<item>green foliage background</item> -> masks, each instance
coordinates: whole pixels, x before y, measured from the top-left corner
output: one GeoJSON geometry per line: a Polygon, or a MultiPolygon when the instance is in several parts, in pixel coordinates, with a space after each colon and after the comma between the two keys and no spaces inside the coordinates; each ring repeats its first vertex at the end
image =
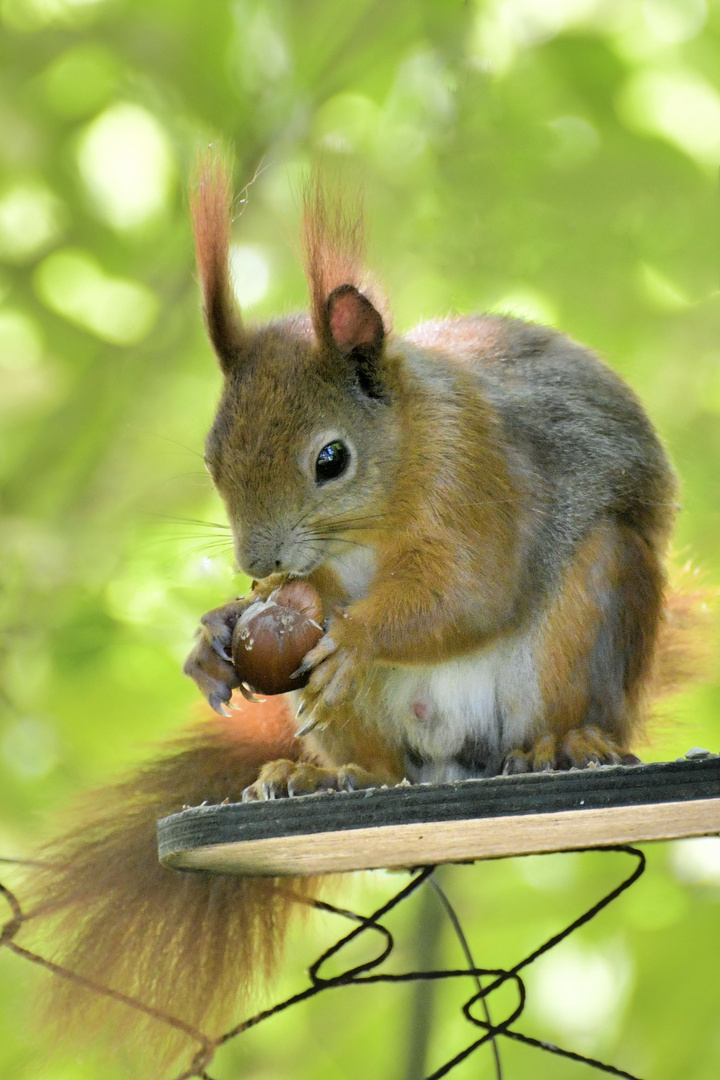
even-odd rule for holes
{"type": "MultiPolygon", "coordinates": [[[[604,354],[647,403],[683,478],[683,510],[676,540],[680,560],[692,556],[711,584],[720,581],[720,413],[718,169],[720,162],[720,7],[713,0],[356,0],[353,5],[315,0],[0,0],[0,501],[1,628],[0,849],[21,856],[75,790],[102,782],[191,715],[198,695],[179,670],[199,615],[237,590],[226,538],[206,522],[223,521],[199,456],[220,381],[201,327],[184,186],[197,147],[219,138],[236,149],[239,186],[255,177],[235,233],[238,288],[247,316],[258,319],[304,305],[305,289],[295,252],[297,179],[318,152],[364,174],[372,228],[372,261],[391,298],[397,330],[450,311],[509,310],[551,322],[604,354]]],[[[534,1034],[607,1059],[650,1080],[710,1080],[720,1073],[720,925],[720,841],[654,846],[645,880],[529,978],[530,1000],[523,1026],[534,1034]]],[[[323,999],[255,1032],[218,1062],[218,1077],[405,1077],[413,992],[376,989],[323,999]]],[[[579,911],[623,870],[620,856],[593,854],[519,860],[445,872],[481,964],[509,965],[579,911]]],[[[45,976],[4,953],[0,958],[0,1058],[3,1076],[71,1080],[139,1075],[127,1051],[45,1061],[30,1005],[45,976]]],[[[674,704],[645,756],[671,759],[695,744],[719,751],[719,689],[712,680],[674,704]]],[[[439,992],[429,1054],[434,1067],[474,1037],[455,1008],[468,986],[439,992]]],[[[583,1078],[589,1069],[510,1045],[503,1050],[507,1077],[583,1078]]],[[[301,985],[303,966],[334,928],[321,926],[298,937],[281,991],[301,985]]],[[[347,883],[358,904],[371,903],[400,880],[375,874],[347,883]]],[[[411,964],[419,944],[413,909],[398,921],[403,964],[411,964]]],[[[456,1071],[457,1078],[492,1076],[490,1055],[483,1050],[456,1071]]],[[[449,935],[440,940],[443,962],[462,963],[449,935]]]]}

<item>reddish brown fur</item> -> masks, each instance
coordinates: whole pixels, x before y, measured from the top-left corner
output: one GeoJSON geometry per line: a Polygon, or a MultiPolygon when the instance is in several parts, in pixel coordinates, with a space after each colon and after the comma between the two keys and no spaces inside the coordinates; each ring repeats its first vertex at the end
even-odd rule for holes
{"type": "MultiPolygon", "coordinates": [[[[346,622],[334,629],[340,645],[356,654],[357,661],[428,662],[460,654],[483,643],[483,629],[466,603],[477,581],[483,581],[482,602],[489,640],[522,614],[523,597],[517,594],[517,569],[527,495],[509,475],[502,437],[493,409],[479,397],[469,376],[468,392],[438,406],[422,377],[413,382],[402,365],[393,364],[393,344],[390,340],[381,361],[394,401],[400,404],[398,470],[391,492],[384,492],[375,509],[383,527],[356,536],[376,551],[379,570],[371,594],[353,605],[346,622]],[[472,445],[473,455],[458,455],[457,446],[472,445]],[[433,476],[433,486],[418,484],[418,476],[433,476]],[[413,536],[406,535],[404,521],[413,521],[413,536]]],[[[638,713],[638,698],[651,666],[665,580],[661,561],[672,514],[670,502],[666,521],[656,503],[646,527],[655,532],[646,538],[628,528],[620,541],[601,530],[581,547],[550,613],[543,666],[544,698],[551,703],[548,723],[561,734],[582,723],[588,704],[588,652],[604,619],[603,611],[588,593],[588,574],[594,561],[605,561],[609,589],[617,591],[625,622],[621,632],[627,664],[625,675],[625,710],[611,727],[624,746],[632,737],[638,713]]],[[[314,174],[304,193],[303,239],[305,268],[310,291],[312,323],[321,346],[331,346],[317,369],[344,365],[334,349],[328,299],[342,284],[367,289],[362,268],[366,245],[361,201],[357,197],[343,202],[329,195],[321,176],[314,174]]],[[[443,363],[473,366],[478,356],[501,357],[508,346],[502,322],[492,318],[420,326],[408,339],[443,354],[443,363]]],[[[254,372],[256,398],[263,400],[268,411],[264,428],[276,440],[288,411],[302,411],[302,392],[315,393],[296,379],[278,392],[284,357],[300,347],[290,337],[278,353],[275,340],[267,360],[259,351],[254,372]]],[[[202,267],[206,248],[214,267],[226,242],[219,216],[229,197],[227,172],[207,162],[205,185],[213,192],[211,213],[201,213],[196,230],[199,237],[215,233],[221,240],[197,243],[202,267]]],[[[254,489],[273,491],[272,477],[253,476],[254,489]]],[[[300,354],[291,365],[293,377],[300,367],[300,354]]],[[[227,299],[226,318],[231,321],[233,306],[227,299]]],[[[316,584],[324,592],[321,567],[316,584]]],[[[245,454],[233,444],[239,461],[245,454]]],[[[257,437],[251,424],[248,437],[257,437]]],[[[331,587],[326,599],[336,598],[331,587]]]]}
{"type": "Polygon", "coordinates": [[[671,587],[668,592],[658,629],[656,650],[643,696],[649,710],[660,704],[667,698],[686,689],[692,683],[706,677],[717,656],[717,625],[718,591],[704,585],[697,570],[689,563],[671,573],[671,587]]]}
{"type": "Polygon", "coordinates": [[[209,151],[199,157],[196,166],[196,178],[191,190],[190,202],[194,226],[196,257],[203,291],[205,320],[210,338],[223,367],[231,364],[241,349],[243,336],[239,312],[233,296],[228,263],[233,197],[232,173],[228,161],[209,151]]]}
{"type": "Polygon", "coordinates": [[[629,721],[622,740],[626,746],[634,735],[641,700],[654,660],[667,582],[664,564],[665,544],[658,549],[637,533],[625,528],[620,535],[621,545],[618,569],[618,590],[621,597],[620,610],[624,613],[622,632],[626,662],[624,685],[629,721]]]}
{"type": "Polygon", "coordinates": [[[623,663],[623,701],[609,704],[601,721],[594,721],[623,750],[634,741],[641,714],[641,698],[653,661],[666,583],[666,578],[660,554],[634,530],[605,523],[592,534],[579,549],[544,624],[541,670],[542,693],[547,709],[547,727],[558,737],[584,725],[598,708],[598,675],[592,671],[594,647],[616,611],[620,618],[617,643],[623,663]]]}
{"type": "Polygon", "coordinates": [[[468,598],[477,593],[476,581],[484,581],[480,602],[490,637],[497,632],[498,623],[511,617],[516,603],[516,561],[518,549],[517,492],[509,474],[492,411],[474,394],[459,395],[452,409],[445,402],[441,410],[428,392],[406,382],[398,389],[403,411],[401,429],[407,436],[399,451],[400,471],[388,502],[389,525],[377,535],[380,574],[369,596],[355,604],[346,628],[363,654],[385,661],[425,662],[460,654],[483,643],[483,626],[477,623],[478,613],[468,607],[468,598]],[[418,476],[433,476],[432,495],[427,485],[418,484],[418,476]],[[473,445],[473,455],[457,454],[457,446],[473,445]],[[413,521],[412,534],[407,533],[406,522],[413,521]]]}
{"type": "MultiPolygon", "coordinates": [[[[299,743],[292,736],[285,698],[276,698],[254,706],[243,703],[236,719],[206,721],[175,742],[163,756],[143,766],[134,776],[88,796],[73,810],[67,831],[38,853],[45,867],[32,871],[28,884],[35,907],[28,928],[33,939],[62,943],[51,958],[76,972],[215,1035],[222,1030],[253,986],[261,986],[271,972],[290,915],[314,887],[313,880],[229,877],[172,871],[157,862],[156,819],[202,801],[237,800],[269,759],[297,757],[299,743]]],[[[149,1049],[155,1062],[191,1048],[187,1038],[160,1022],[63,979],[52,978],[47,1014],[53,1027],[65,1039],[115,1027],[149,1049]]]]}
{"type": "Polygon", "coordinates": [[[605,525],[594,532],[578,550],[573,565],[565,576],[561,591],[553,602],[544,624],[540,672],[542,697],[547,709],[548,726],[552,732],[562,735],[583,724],[589,706],[589,664],[592,645],[603,617],[595,596],[589,590],[592,568],[597,566],[611,578],[614,574],[615,541],[609,526],[605,525]]]}
{"type": "Polygon", "coordinates": [[[323,731],[321,743],[318,747],[318,755],[329,767],[338,762],[352,762],[375,776],[377,784],[395,784],[400,782],[404,775],[404,766],[401,753],[398,748],[388,744],[379,730],[360,723],[353,707],[345,708],[341,706],[337,711],[336,722],[323,731]]]}

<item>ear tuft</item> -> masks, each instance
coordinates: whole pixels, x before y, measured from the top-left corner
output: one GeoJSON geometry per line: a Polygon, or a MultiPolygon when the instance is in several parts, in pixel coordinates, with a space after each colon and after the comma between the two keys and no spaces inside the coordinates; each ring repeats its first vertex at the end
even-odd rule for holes
{"type": "Polygon", "coordinates": [[[352,284],[343,284],[334,289],[330,294],[327,301],[327,310],[330,332],[334,343],[343,355],[348,355],[356,349],[366,354],[378,354],[383,342],[385,331],[381,316],[369,300],[352,284]]]}
{"type": "Polygon", "coordinates": [[[220,152],[209,150],[197,158],[194,181],[190,193],[197,261],[203,291],[205,320],[210,339],[225,375],[236,369],[244,348],[245,337],[239,311],[234,297],[229,274],[229,251],[233,204],[232,170],[229,160],[220,152]]]}

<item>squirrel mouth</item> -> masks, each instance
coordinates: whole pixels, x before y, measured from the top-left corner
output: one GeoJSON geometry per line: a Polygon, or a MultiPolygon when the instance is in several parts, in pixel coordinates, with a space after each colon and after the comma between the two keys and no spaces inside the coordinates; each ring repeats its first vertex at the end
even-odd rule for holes
{"type": "Polygon", "coordinates": [[[325,560],[326,556],[325,554],[319,555],[303,570],[303,576],[307,576],[320,567],[325,560]]]}
{"type": "Polygon", "coordinates": [[[315,552],[312,557],[304,564],[297,568],[290,570],[288,575],[291,580],[305,578],[313,572],[324,562],[327,557],[327,551],[315,552]]]}

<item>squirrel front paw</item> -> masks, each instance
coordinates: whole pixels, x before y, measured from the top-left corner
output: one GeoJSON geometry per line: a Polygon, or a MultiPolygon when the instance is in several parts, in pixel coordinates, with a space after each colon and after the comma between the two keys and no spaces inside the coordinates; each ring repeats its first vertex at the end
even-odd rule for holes
{"type": "Polygon", "coordinates": [[[240,680],[232,662],[231,647],[234,628],[237,621],[253,599],[242,598],[211,610],[202,616],[197,634],[198,640],[183,667],[184,673],[194,680],[211,707],[219,714],[229,716],[225,706],[231,700],[232,690],[240,686],[240,680]]]}
{"type": "Polygon", "coordinates": [[[330,721],[333,710],[345,704],[351,699],[362,664],[355,650],[338,646],[331,632],[323,637],[315,648],[307,654],[298,670],[298,674],[313,673],[303,691],[303,703],[298,715],[307,714],[301,732],[306,732],[317,726],[323,727],[330,721]]]}

